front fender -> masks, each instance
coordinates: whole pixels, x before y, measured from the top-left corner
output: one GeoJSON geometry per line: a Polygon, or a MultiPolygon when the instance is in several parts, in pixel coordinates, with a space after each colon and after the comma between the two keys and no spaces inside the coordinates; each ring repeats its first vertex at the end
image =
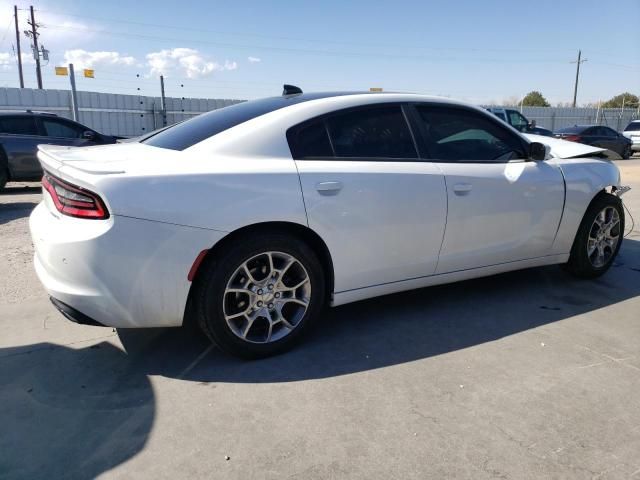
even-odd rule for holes
{"type": "Polygon", "coordinates": [[[556,159],[550,160],[559,166],[563,174],[565,183],[565,201],[563,214],[553,246],[553,253],[569,253],[583,217],[588,207],[596,195],[610,187],[620,188],[620,173],[618,168],[611,160],[594,158],[580,158],[576,159],[556,159]]]}

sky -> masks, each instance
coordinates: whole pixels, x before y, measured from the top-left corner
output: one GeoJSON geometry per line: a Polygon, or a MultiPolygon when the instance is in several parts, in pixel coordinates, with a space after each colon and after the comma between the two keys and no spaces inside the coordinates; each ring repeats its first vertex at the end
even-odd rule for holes
{"type": "MultiPolygon", "coordinates": [[[[95,79],[77,76],[78,90],[159,96],[159,75],[164,75],[166,96],[248,99],[280,94],[283,82],[300,86],[304,91],[363,90],[378,86],[388,91],[404,91],[446,96],[482,104],[497,104],[518,98],[532,90],[540,90],[552,105],[572,101],[578,48],[587,60],[581,65],[578,104],[595,103],[625,91],[640,95],[640,0],[613,0],[609,2],[585,0],[538,0],[526,2],[509,0],[395,1],[326,0],[310,2],[241,0],[233,2],[208,1],[36,0],[18,4],[21,31],[26,30],[29,4],[34,6],[37,23],[41,23],[39,42],[50,51],[50,60],[43,68],[44,88],[69,89],[69,77],[55,76],[54,67],[73,63],[76,69],[93,68],[95,79]]],[[[16,60],[12,2],[0,1],[0,86],[19,87],[16,60]]],[[[36,87],[35,66],[27,37],[21,36],[26,87],[36,87]]]]}

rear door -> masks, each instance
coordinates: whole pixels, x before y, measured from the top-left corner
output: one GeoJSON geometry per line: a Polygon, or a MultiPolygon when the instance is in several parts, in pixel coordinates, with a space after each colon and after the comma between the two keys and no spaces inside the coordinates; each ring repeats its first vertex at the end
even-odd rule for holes
{"type": "Polygon", "coordinates": [[[398,104],[377,104],[369,106],[339,111],[304,123],[289,130],[287,136],[299,172],[309,226],[322,237],[331,252],[335,271],[335,291],[339,292],[429,275],[435,272],[444,230],[446,214],[446,190],[442,174],[436,165],[420,160],[416,145],[402,106],[398,104]]]}
{"type": "Polygon", "coordinates": [[[426,153],[445,175],[448,203],[448,211],[446,229],[436,273],[444,273],[505,263],[539,257],[549,254],[562,214],[564,199],[564,182],[559,167],[543,161],[528,161],[525,156],[529,145],[519,136],[491,116],[466,107],[433,105],[415,105],[416,112],[415,119],[422,136],[426,153]]]}
{"type": "Polygon", "coordinates": [[[38,140],[39,140],[37,126],[33,115],[28,115],[10,115],[0,117],[0,138],[1,146],[7,158],[9,170],[13,179],[22,179],[35,177],[41,174],[41,168],[36,156],[38,140]]]}

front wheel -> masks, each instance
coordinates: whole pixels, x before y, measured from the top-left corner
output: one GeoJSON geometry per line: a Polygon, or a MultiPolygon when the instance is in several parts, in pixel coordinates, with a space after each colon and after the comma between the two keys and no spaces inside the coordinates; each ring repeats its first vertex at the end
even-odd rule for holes
{"type": "Polygon", "coordinates": [[[265,234],[237,243],[221,253],[218,260],[209,263],[198,282],[195,299],[197,316],[201,328],[213,342],[229,353],[246,358],[259,358],[280,353],[293,347],[319,316],[325,299],[325,281],[322,266],[314,252],[304,243],[290,236],[278,234],[265,234]]]}
{"type": "Polygon", "coordinates": [[[617,196],[607,193],[601,193],[592,202],[584,216],[573,244],[569,260],[566,266],[568,271],[579,277],[588,278],[595,278],[605,273],[613,262],[621,246],[624,230],[624,213],[621,200],[617,196]]]}

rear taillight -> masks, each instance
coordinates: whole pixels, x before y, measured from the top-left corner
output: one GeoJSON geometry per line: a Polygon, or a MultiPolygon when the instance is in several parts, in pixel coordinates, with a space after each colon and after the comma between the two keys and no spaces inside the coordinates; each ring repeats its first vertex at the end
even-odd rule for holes
{"type": "Polygon", "coordinates": [[[561,138],[564,140],[575,142],[582,142],[582,137],[578,135],[568,135],[564,137],[561,138]]]}
{"type": "Polygon", "coordinates": [[[42,181],[42,186],[51,196],[57,210],[63,214],[74,217],[93,219],[105,219],[110,216],[105,205],[98,195],[87,190],[64,181],[45,172],[42,181]]]}

